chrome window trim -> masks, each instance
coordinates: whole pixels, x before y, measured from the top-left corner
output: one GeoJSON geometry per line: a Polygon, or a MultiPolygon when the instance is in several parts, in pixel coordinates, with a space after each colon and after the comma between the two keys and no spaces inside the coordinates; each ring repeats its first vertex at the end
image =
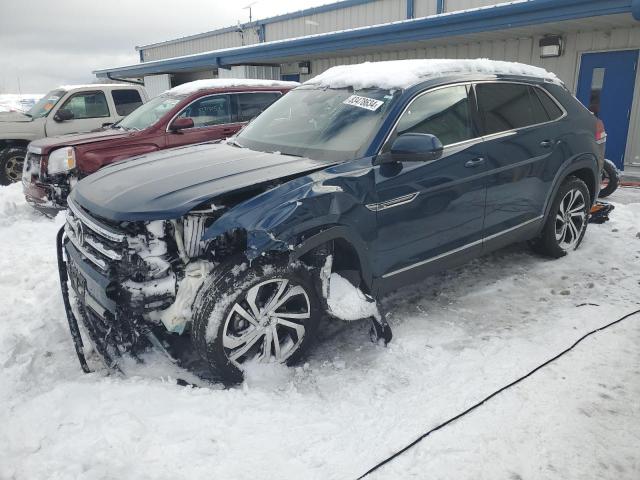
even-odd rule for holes
{"type": "MultiPolygon", "coordinates": [[[[562,110],[562,115],[556,119],[515,129],[507,130],[477,137],[452,144],[444,145],[445,149],[452,147],[463,145],[467,143],[473,144],[506,136],[512,135],[524,130],[541,126],[561,121],[569,115],[563,105],[552,95],[538,85],[524,81],[496,80],[480,80],[478,81],[468,81],[449,84],[438,86],[419,93],[414,97],[410,101],[397,118],[393,126],[376,155],[380,155],[396,130],[400,120],[415,100],[428,93],[444,88],[459,86],[471,86],[475,90],[475,86],[481,84],[493,84],[498,83],[519,84],[528,86],[539,89],[550,98],[562,110]]],[[[476,93],[475,95],[478,108],[479,110],[479,104],[476,93]]]]}
{"type": "MultiPolygon", "coordinates": [[[[491,83],[501,83],[525,85],[542,90],[542,92],[551,98],[562,111],[562,115],[556,119],[513,129],[506,130],[489,134],[483,136],[483,140],[492,140],[508,134],[515,134],[519,132],[561,121],[569,115],[563,105],[553,96],[537,85],[521,81],[495,80],[496,81],[488,80],[485,81],[480,81],[474,82],[474,89],[475,85],[491,83]]],[[[480,110],[480,104],[478,100],[478,107],[480,110]]],[[[476,92],[476,98],[478,99],[478,96],[476,92]]]]}
{"type": "Polygon", "coordinates": [[[417,267],[425,265],[476,246],[486,241],[491,240],[540,220],[545,217],[541,215],[534,218],[504,230],[468,244],[416,263],[396,270],[382,275],[383,279],[399,274],[417,267]]]}
{"type": "Polygon", "coordinates": [[[93,220],[88,216],[81,211],[80,207],[76,206],[74,202],[69,198],[67,202],[69,208],[74,215],[82,221],[85,225],[96,233],[112,241],[117,242],[123,242],[125,238],[124,234],[119,234],[112,231],[100,225],[93,220]]]}
{"type": "MultiPolygon", "coordinates": [[[[284,96],[282,92],[278,90],[262,90],[258,91],[249,91],[235,92],[223,93],[223,92],[206,95],[195,99],[184,107],[170,119],[165,129],[165,133],[172,133],[169,128],[172,123],[179,115],[196,102],[201,100],[207,98],[224,95],[228,96],[249,93],[247,94],[264,93],[277,93],[280,97],[284,96]]],[[[184,130],[192,131],[201,129],[206,128],[217,127],[225,125],[232,125],[242,123],[246,123],[248,122],[232,121],[231,122],[205,126],[189,128],[184,130]]]]}

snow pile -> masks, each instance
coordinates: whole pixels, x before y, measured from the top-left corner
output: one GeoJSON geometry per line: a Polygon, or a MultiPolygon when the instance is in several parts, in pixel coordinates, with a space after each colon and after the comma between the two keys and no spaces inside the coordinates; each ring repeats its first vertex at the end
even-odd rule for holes
{"type": "MultiPolygon", "coordinates": [[[[63,310],[57,277],[55,235],[64,219],[49,220],[26,205],[20,183],[0,188],[0,296],[2,307],[0,329],[0,478],[16,480],[51,479],[100,480],[119,478],[142,480],[210,478],[257,479],[355,479],[390,453],[566,348],[583,334],[638,308],[638,282],[640,271],[640,190],[629,192],[629,204],[617,203],[610,223],[589,226],[583,246],[563,259],[549,260],[532,254],[525,246],[514,246],[404,289],[381,300],[395,337],[386,349],[368,341],[369,322],[322,321],[318,329],[318,341],[303,365],[287,369],[274,365],[252,365],[244,386],[226,389],[188,377],[158,353],[149,353],[129,376],[107,375],[93,356],[88,359],[97,372],[87,375],[80,371],[63,310]],[[199,384],[204,388],[186,388],[175,385],[175,377],[199,384]]],[[[432,479],[639,479],[637,422],[640,417],[640,318],[636,317],[590,338],[569,355],[455,423],[434,434],[370,478],[374,479],[423,478],[427,471],[432,479]]]]}
{"type": "Polygon", "coordinates": [[[536,77],[559,83],[561,82],[556,75],[544,69],[520,63],[500,61],[485,59],[413,59],[411,60],[401,60],[374,62],[368,62],[352,65],[335,66],[305,83],[331,88],[341,88],[352,87],[357,90],[365,88],[404,89],[426,80],[431,77],[468,73],[472,74],[503,75],[514,75],[536,77]]]}
{"type": "Polygon", "coordinates": [[[336,317],[348,321],[353,321],[373,317],[380,318],[376,302],[372,298],[367,298],[361,290],[356,287],[349,281],[336,273],[332,273],[329,279],[329,295],[327,299],[327,303],[331,312],[336,317]]]}
{"type": "Polygon", "coordinates": [[[238,87],[264,87],[287,88],[294,88],[300,85],[298,82],[270,80],[250,79],[232,79],[221,78],[217,79],[204,79],[186,83],[175,87],[164,92],[179,95],[187,95],[203,89],[227,88],[238,87]]]}
{"type": "Polygon", "coordinates": [[[0,112],[27,112],[43,95],[41,94],[0,94],[0,112]]]}

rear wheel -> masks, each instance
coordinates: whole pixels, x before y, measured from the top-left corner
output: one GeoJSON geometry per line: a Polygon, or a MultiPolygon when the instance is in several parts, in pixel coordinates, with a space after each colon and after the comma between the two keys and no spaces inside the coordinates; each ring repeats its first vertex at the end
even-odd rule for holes
{"type": "Polygon", "coordinates": [[[0,151],[0,185],[8,185],[21,180],[24,162],[26,155],[26,148],[22,147],[9,147],[0,151]]]}
{"type": "Polygon", "coordinates": [[[617,168],[613,162],[605,158],[601,179],[601,184],[599,196],[600,198],[604,198],[612,194],[618,188],[620,180],[619,175],[617,168]]]}
{"type": "Polygon", "coordinates": [[[287,265],[287,263],[243,265],[237,262],[230,262],[218,270],[219,274],[202,288],[196,299],[191,335],[195,349],[224,381],[231,383],[242,381],[244,368],[249,362],[293,364],[300,359],[312,341],[321,315],[321,306],[311,271],[301,266],[287,265]]]}
{"type": "Polygon", "coordinates": [[[541,235],[533,244],[534,249],[540,253],[556,258],[561,257],[578,248],[584,236],[588,221],[588,216],[591,203],[589,190],[583,181],[575,177],[569,177],[562,184],[555,198],[541,235]]]}

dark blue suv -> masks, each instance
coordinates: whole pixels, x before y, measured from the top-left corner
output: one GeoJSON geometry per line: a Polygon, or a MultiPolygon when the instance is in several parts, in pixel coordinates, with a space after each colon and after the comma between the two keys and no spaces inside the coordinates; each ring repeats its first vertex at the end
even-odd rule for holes
{"type": "MultiPolygon", "coordinates": [[[[58,239],[61,282],[70,327],[82,367],[87,370],[77,317],[108,366],[118,369],[122,353],[138,354],[151,345],[170,353],[174,340],[185,337],[216,374],[229,381],[241,379],[243,365],[250,360],[293,363],[302,356],[328,307],[331,272],[340,274],[371,299],[434,272],[515,242],[528,240],[540,253],[559,258],[578,247],[586,230],[590,207],[597,197],[606,135],[594,116],[551,74],[538,68],[500,62],[423,60],[336,67],[281,98],[229,142],[186,147],[143,156],[108,167],[80,181],[70,195],[67,222],[58,239]]],[[[383,319],[376,330],[387,336],[383,319]]]]}

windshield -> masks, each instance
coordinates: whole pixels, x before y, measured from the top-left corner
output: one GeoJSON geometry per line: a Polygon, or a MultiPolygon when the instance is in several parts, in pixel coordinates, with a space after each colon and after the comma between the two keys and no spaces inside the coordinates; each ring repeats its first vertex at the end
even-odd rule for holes
{"type": "Polygon", "coordinates": [[[47,116],[48,114],[64,95],[65,95],[66,91],[61,89],[50,91],[50,92],[39,100],[33,107],[26,112],[27,115],[33,118],[39,118],[47,116]]]}
{"type": "Polygon", "coordinates": [[[349,160],[361,156],[375,134],[390,107],[399,95],[399,91],[392,91],[381,89],[365,89],[357,91],[350,89],[325,89],[304,87],[292,91],[276,102],[253,121],[236,137],[235,142],[240,146],[267,152],[274,152],[323,160],[349,160]]]}
{"type": "Polygon", "coordinates": [[[185,97],[181,97],[163,95],[154,98],[148,102],[142,105],[120,121],[117,126],[125,129],[142,130],[148,128],[156,123],[169,111],[185,97]]]}

